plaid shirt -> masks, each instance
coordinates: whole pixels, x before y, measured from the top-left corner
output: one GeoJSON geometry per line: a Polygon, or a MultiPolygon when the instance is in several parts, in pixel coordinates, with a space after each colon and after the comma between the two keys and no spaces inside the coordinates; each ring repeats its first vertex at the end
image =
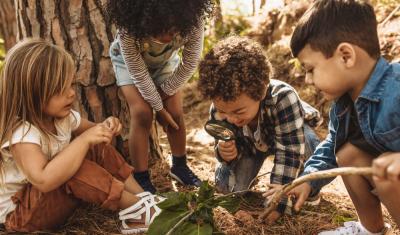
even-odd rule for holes
{"type": "MultiPolygon", "coordinates": [[[[260,110],[258,116],[258,126],[256,131],[252,131],[246,126],[240,128],[247,141],[252,148],[253,156],[261,154],[262,156],[275,155],[273,168],[271,174],[270,183],[282,185],[292,182],[298,175],[304,159],[305,147],[305,139],[303,126],[305,121],[305,116],[311,121],[306,123],[313,127],[318,123],[316,120],[320,119],[319,112],[306,103],[301,101],[295,90],[289,85],[281,81],[272,79],[268,88],[266,97],[260,102],[260,110]]],[[[291,214],[292,202],[284,197],[277,208],[278,212],[291,214]]],[[[212,106],[211,111],[211,118],[215,118],[216,111],[212,106]]],[[[215,151],[218,160],[223,161],[218,155],[218,151],[215,151]]],[[[239,152],[239,158],[241,153],[239,152]]]]}

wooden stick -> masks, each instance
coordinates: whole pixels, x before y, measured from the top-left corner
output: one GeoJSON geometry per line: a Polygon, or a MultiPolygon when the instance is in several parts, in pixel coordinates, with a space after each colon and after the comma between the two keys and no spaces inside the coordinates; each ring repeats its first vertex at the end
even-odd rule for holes
{"type": "Polygon", "coordinates": [[[307,175],[302,176],[296,179],[292,182],[283,186],[280,190],[275,193],[269,203],[268,207],[265,209],[260,218],[263,220],[274,210],[275,210],[279,203],[282,197],[287,194],[290,190],[303,183],[309,181],[322,179],[335,177],[339,175],[372,175],[372,167],[341,167],[343,168],[338,168],[322,171],[314,172],[307,175]]]}

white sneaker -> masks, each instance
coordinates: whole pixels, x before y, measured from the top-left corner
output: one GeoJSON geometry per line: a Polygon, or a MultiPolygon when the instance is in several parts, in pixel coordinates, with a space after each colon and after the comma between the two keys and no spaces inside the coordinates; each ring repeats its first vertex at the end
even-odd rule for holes
{"type": "Polygon", "coordinates": [[[381,235],[387,233],[391,228],[390,224],[385,223],[385,228],[380,232],[376,233],[372,233],[368,231],[363,227],[359,221],[348,221],[350,222],[345,222],[343,227],[340,227],[335,230],[321,232],[319,235],[381,235]]]}

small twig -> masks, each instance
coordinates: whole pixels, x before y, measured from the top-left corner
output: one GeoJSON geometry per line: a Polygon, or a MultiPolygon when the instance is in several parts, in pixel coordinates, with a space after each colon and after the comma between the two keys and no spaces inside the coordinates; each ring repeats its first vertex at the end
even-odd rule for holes
{"type": "Polygon", "coordinates": [[[270,174],[272,173],[270,172],[266,172],[266,173],[259,175],[254,178],[253,179],[250,183],[248,187],[248,189],[250,189],[253,183],[257,180],[263,176],[270,174]]]}
{"type": "Polygon", "coordinates": [[[275,193],[270,201],[269,206],[265,209],[260,218],[263,220],[276,208],[280,201],[282,196],[286,195],[290,190],[303,183],[309,181],[335,177],[339,175],[372,175],[372,167],[341,167],[343,168],[338,168],[322,171],[314,172],[296,179],[292,182],[283,186],[280,190],[275,193]]]}
{"type": "Polygon", "coordinates": [[[398,6],[386,17],[384,21],[381,22],[383,23],[380,23],[380,25],[381,27],[385,25],[393,16],[400,8],[400,5],[398,6]]]}
{"type": "Polygon", "coordinates": [[[253,190],[248,189],[246,190],[239,191],[228,193],[229,194],[225,194],[218,196],[216,196],[212,198],[208,199],[209,200],[213,199],[217,199],[225,197],[229,197],[229,196],[241,194],[253,191],[253,190]]]}
{"type": "Polygon", "coordinates": [[[174,230],[180,225],[196,211],[194,210],[192,211],[191,211],[180,220],[179,221],[179,222],[174,225],[168,232],[166,235],[171,235],[174,230]]]}

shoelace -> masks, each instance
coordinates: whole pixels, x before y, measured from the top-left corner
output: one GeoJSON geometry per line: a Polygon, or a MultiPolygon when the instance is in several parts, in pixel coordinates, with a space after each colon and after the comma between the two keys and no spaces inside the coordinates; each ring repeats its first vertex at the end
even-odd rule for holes
{"type": "Polygon", "coordinates": [[[189,180],[193,182],[195,181],[199,181],[198,177],[186,166],[182,167],[177,167],[177,169],[186,171],[184,172],[187,176],[189,180]]]}
{"type": "Polygon", "coordinates": [[[197,176],[187,167],[184,167],[187,172],[188,175],[191,180],[197,180],[195,181],[199,180],[197,176]]]}

